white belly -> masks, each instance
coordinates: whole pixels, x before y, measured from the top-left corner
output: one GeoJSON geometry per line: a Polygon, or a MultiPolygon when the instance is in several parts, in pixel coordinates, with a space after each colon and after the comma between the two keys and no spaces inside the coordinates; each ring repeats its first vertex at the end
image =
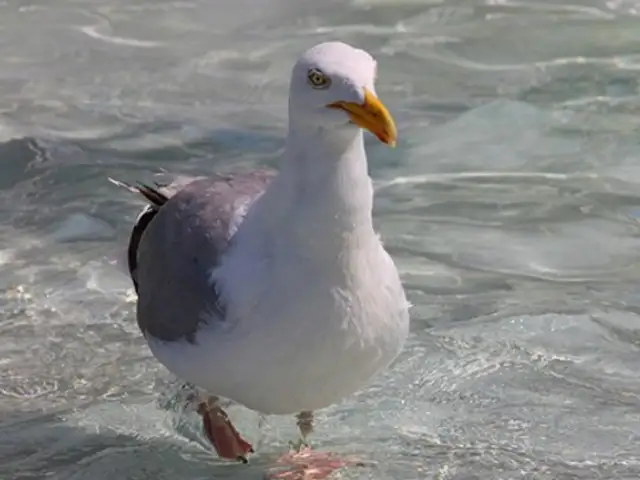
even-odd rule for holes
{"type": "MultiPolygon", "coordinates": [[[[324,408],[365,387],[376,373],[388,366],[400,352],[408,335],[409,323],[408,306],[396,270],[387,254],[380,248],[373,263],[367,255],[367,263],[345,282],[307,269],[290,265],[280,273],[269,272],[270,282],[260,298],[245,303],[231,329],[223,330],[215,325],[205,327],[197,334],[196,343],[149,341],[150,348],[159,361],[175,374],[214,394],[229,398],[255,410],[270,414],[290,414],[301,411],[324,408]]],[[[249,292],[255,286],[246,284],[249,292]]]]}

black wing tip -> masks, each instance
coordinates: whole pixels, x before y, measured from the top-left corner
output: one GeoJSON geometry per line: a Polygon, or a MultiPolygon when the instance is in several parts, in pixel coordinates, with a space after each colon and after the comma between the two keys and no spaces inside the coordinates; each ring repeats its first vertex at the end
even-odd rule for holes
{"type": "Polygon", "coordinates": [[[137,185],[136,190],[146,198],[150,203],[159,208],[165,204],[168,200],[168,196],[161,192],[157,187],[155,188],[140,182],[138,182],[137,185]]]}
{"type": "Polygon", "coordinates": [[[108,177],[108,181],[119,187],[124,188],[133,193],[142,195],[151,205],[145,208],[138,218],[132,229],[129,241],[128,252],[128,266],[130,277],[133,283],[136,294],[138,291],[138,284],[136,278],[138,248],[143,235],[150,222],[155,216],[160,208],[168,201],[169,197],[160,191],[161,185],[156,184],[155,188],[140,182],[134,185],[108,177]]]}
{"type": "Polygon", "coordinates": [[[139,217],[132,230],[130,236],[127,254],[129,274],[134,286],[136,293],[138,293],[138,284],[136,278],[136,274],[138,263],[137,257],[139,245],[146,228],[157,213],[158,209],[151,207],[147,207],[139,217]]]}

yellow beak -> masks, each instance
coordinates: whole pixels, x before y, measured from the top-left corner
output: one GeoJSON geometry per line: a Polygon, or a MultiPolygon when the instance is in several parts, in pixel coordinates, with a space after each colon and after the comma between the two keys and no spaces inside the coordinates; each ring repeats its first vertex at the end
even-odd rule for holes
{"type": "Polygon", "coordinates": [[[328,108],[335,108],[345,110],[353,123],[371,132],[382,142],[392,147],[396,146],[397,130],[393,119],[390,113],[382,103],[375,95],[365,88],[365,98],[363,104],[340,101],[327,105],[328,108]]]}

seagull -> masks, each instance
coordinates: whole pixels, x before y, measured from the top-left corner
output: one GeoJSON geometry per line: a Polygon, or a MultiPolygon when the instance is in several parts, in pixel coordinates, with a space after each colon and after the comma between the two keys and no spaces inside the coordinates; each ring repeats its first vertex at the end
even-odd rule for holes
{"type": "Polygon", "coordinates": [[[290,82],[288,135],[278,171],[259,168],[192,178],[181,177],[168,185],[129,184],[109,179],[143,196],[148,202],[132,228],[128,252],[129,272],[137,294],[136,321],[154,357],[172,373],[198,388],[198,408],[207,438],[221,458],[245,461],[254,448],[237,431],[220,403],[223,397],[265,415],[296,415],[302,446],[313,429],[313,413],[364,389],[374,377],[389,366],[401,352],[409,333],[410,309],[398,270],[374,228],[372,215],[374,191],[368,169],[363,135],[366,129],[388,146],[396,146],[397,130],[391,114],[375,94],[377,63],[369,53],[339,41],[314,45],[293,65],[290,82]]]}

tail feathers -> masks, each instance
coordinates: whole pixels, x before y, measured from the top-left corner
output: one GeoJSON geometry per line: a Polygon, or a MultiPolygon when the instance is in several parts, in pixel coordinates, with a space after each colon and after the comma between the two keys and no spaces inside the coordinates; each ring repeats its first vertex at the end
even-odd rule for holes
{"type": "Polygon", "coordinates": [[[146,198],[154,207],[159,208],[167,202],[169,197],[160,191],[161,185],[156,183],[155,188],[139,182],[137,186],[134,186],[122,181],[116,180],[108,176],[108,180],[115,185],[126,189],[133,193],[140,194],[146,198]]]}

